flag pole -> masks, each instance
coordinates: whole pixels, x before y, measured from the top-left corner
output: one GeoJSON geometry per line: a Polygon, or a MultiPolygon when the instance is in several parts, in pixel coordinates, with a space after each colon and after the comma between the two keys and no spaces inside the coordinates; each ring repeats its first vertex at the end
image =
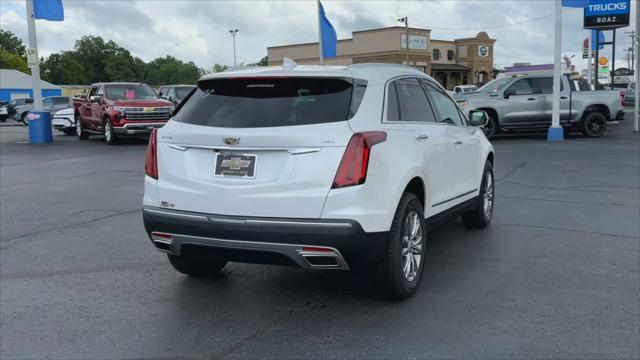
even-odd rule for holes
{"type": "Polygon", "coordinates": [[[37,48],[37,43],[35,23],[34,13],[33,0],[26,0],[27,19],[28,31],[29,49],[35,53],[35,62],[31,68],[31,73],[33,93],[33,98],[34,104],[33,109],[36,111],[42,111],[42,102],[41,85],[39,63],[37,48]]]}
{"type": "Polygon", "coordinates": [[[321,15],[321,5],[319,0],[317,0],[317,5],[318,25],[319,45],[319,53],[320,65],[324,64],[323,52],[322,35],[322,27],[321,20],[322,22],[321,15]]]}
{"type": "Polygon", "coordinates": [[[562,29],[562,0],[555,0],[555,21],[554,44],[554,64],[553,85],[552,108],[552,124],[548,131],[548,141],[562,141],[564,137],[563,130],[560,124],[560,94],[561,70],[562,29]]]}

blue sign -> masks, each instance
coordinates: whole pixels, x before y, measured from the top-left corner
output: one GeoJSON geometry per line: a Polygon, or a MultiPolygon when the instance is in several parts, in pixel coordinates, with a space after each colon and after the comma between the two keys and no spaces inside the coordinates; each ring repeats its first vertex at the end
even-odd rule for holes
{"type": "Polygon", "coordinates": [[[584,28],[591,29],[611,29],[621,27],[629,26],[630,10],[630,0],[590,0],[588,4],[584,8],[584,28]]]}

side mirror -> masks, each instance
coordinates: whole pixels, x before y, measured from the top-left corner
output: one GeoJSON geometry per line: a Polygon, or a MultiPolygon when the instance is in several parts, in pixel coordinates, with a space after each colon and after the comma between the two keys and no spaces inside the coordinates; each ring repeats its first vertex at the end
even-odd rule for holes
{"type": "Polygon", "coordinates": [[[482,110],[471,110],[469,113],[469,120],[470,126],[477,127],[483,127],[487,125],[489,117],[488,116],[486,112],[482,110]]]}
{"type": "Polygon", "coordinates": [[[509,88],[504,91],[504,98],[507,99],[511,96],[516,95],[515,89],[509,88]]]}
{"type": "Polygon", "coordinates": [[[103,96],[97,95],[92,95],[94,96],[90,96],[89,99],[90,102],[100,102],[102,97],[103,96]]]}

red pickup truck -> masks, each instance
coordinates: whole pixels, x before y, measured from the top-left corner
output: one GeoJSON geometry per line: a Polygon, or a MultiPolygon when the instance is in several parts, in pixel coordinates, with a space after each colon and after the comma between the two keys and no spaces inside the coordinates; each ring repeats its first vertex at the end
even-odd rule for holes
{"type": "Polygon", "coordinates": [[[90,135],[95,134],[104,135],[106,144],[115,144],[121,136],[132,136],[149,134],[155,128],[162,127],[171,117],[174,110],[174,103],[161,99],[156,94],[148,85],[140,83],[99,83],[93,85],[84,97],[74,99],[76,127],[78,138],[82,140],[88,139],[90,135]]]}

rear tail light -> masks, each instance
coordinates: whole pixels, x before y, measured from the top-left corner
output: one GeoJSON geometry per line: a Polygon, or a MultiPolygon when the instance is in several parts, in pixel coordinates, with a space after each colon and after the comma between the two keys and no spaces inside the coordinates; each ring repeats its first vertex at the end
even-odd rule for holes
{"type": "Polygon", "coordinates": [[[370,154],[372,146],[386,140],[386,133],[382,131],[372,131],[370,132],[355,133],[351,138],[346,148],[337,171],[332,185],[332,189],[358,185],[363,184],[366,179],[370,154]]]}
{"type": "Polygon", "coordinates": [[[155,179],[158,179],[157,153],[157,129],[153,129],[150,136],[147,150],[146,154],[145,165],[145,173],[146,175],[155,179]]]}

